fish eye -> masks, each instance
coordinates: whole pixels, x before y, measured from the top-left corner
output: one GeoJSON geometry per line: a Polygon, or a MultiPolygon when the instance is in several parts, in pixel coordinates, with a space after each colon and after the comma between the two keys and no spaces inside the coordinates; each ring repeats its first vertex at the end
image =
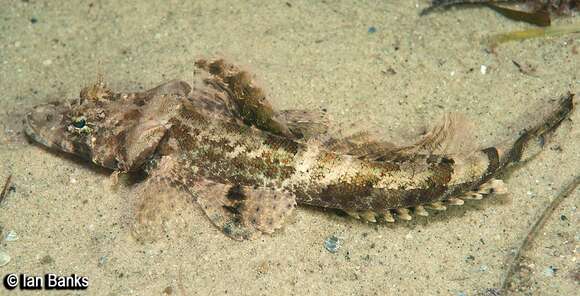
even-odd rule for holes
{"type": "Polygon", "coordinates": [[[79,134],[84,135],[89,134],[94,130],[90,127],[90,123],[87,122],[85,117],[84,116],[81,116],[77,117],[71,117],[70,120],[70,124],[67,128],[68,131],[74,134],[79,134]]]}
{"type": "Polygon", "coordinates": [[[78,117],[80,118],[73,119],[72,125],[76,128],[81,129],[85,127],[86,125],[86,121],[84,117],[78,117]]]}

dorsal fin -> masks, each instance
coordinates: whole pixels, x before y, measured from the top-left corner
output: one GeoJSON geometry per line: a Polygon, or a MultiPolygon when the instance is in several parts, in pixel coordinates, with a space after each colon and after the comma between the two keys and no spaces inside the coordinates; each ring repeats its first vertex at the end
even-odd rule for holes
{"type": "Polygon", "coordinates": [[[312,111],[308,110],[282,110],[276,114],[276,119],[286,124],[294,136],[303,140],[307,140],[311,138],[318,137],[328,132],[329,120],[326,112],[316,110],[312,111]]]}
{"type": "Polygon", "coordinates": [[[359,132],[344,138],[337,139],[335,138],[331,138],[325,141],[324,146],[327,149],[337,153],[351,155],[363,159],[375,159],[390,154],[399,149],[399,147],[389,142],[379,140],[370,133],[365,131],[366,132],[359,132]]]}
{"type": "Polygon", "coordinates": [[[443,116],[441,120],[436,124],[423,136],[414,144],[406,146],[399,146],[389,142],[380,140],[369,132],[360,132],[344,138],[332,138],[325,141],[324,147],[338,153],[352,155],[361,159],[380,161],[385,161],[402,154],[406,155],[413,154],[437,154],[441,155],[458,154],[466,154],[476,151],[476,142],[473,137],[473,126],[463,115],[456,113],[448,113],[443,116]]]}
{"type": "Polygon", "coordinates": [[[466,119],[464,115],[457,113],[446,113],[420,140],[412,145],[401,148],[398,152],[403,153],[438,154],[442,155],[470,153],[476,149],[476,142],[473,136],[473,132],[474,128],[472,123],[466,119]]]}
{"type": "Polygon", "coordinates": [[[276,113],[268,100],[263,89],[257,86],[251,74],[232,64],[227,63],[223,59],[219,59],[211,61],[201,59],[195,62],[195,66],[210,73],[210,77],[204,80],[205,84],[227,93],[228,98],[223,98],[231,113],[239,118],[246,124],[277,135],[293,138],[296,138],[290,130],[285,122],[276,117],[276,113]]]}
{"type": "Polygon", "coordinates": [[[186,82],[182,80],[174,79],[176,80],[171,80],[151,89],[147,90],[143,94],[149,97],[157,96],[162,95],[172,94],[180,96],[186,96],[192,91],[192,87],[186,82]]]}
{"type": "Polygon", "coordinates": [[[135,100],[148,101],[154,97],[162,95],[171,94],[187,97],[194,107],[210,115],[235,118],[247,125],[254,126],[261,130],[274,134],[294,139],[307,139],[325,133],[329,124],[325,113],[321,111],[291,110],[275,111],[267,99],[262,88],[258,87],[249,72],[241,70],[236,66],[221,60],[208,61],[204,60],[198,60],[195,65],[201,70],[193,73],[200,79],[194,79],[193,86],[182,80],[171,80],[149,90],[135,94],[135,100]],[[196,96],[190,96],[193,92],[196,96]]]}

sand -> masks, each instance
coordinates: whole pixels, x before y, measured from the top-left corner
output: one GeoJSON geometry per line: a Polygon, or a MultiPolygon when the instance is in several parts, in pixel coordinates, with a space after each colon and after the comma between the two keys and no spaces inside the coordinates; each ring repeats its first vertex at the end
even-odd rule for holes
{"type": "MultiPolygon", "coordinates": [[[[463,112],[476,126],[477,146],[491,145],[516,134],[539,116],[537,111],[550,107],[561,94],[579,92],[580,66],[578,34],[503,44],[492,53],[482,42],[491,34],[529,28],[485,8],[455,9],[419,17],[428,1],[158,1],[1,1],[0,22],[0,184],[11,174],[13,187],[0,208],[0,223],[4,234],[14,230],[20,239],[0,244],[0,249],[13,257],[0,271],[3,276],[10,273],[79,275],[90,279],[87,291],[52,291],[51,295],[383,295],[492,295],[501,285],[513,256],[534,222],[560,191],[580,173],[580,111],[567,120],[539,156],[504,178],[511,192],[402,224],[366,224],[328,211],[299,207],[291,222],[280,232],[253,241],[237,242],[224,237],[191,201],[172,217],[165,236],[154,242],[140,243],[131,234],[134,201],[129,199],[129,187],[111,188],[107,171],[29,143],[23,133],[23,116],[33,105],[77,96],[81,87],[95,80],[97,73],[104,73],[109,86],[117,90],[142,90],[174,78],[191,80],[194,60],[200,57],[225,57],[253,71],[268,91],[273,105],[280,108],[326,109],[339,131],[370,130],[396,142],[411,140],[445,112],[463,112]],[[324,240],[333,235],[341,239],[341,248],[334,254],[324,249],[324,240]],[[513,61],[534,70],[522,74],[513,61]]],[[[529,295],[570,295],[578,288],[579,190],[573,191],[555,211],[526,255],[526,268],[516,274],[515,294],[529,295]]],[[[577,22],[573,17],[556,20],[559,25],[577,22]]],[[[48,292],[36,290],[25,295],[44,295],[48,292]]],[[[10,294],[0,287],[0,295],[10,294]]]]}

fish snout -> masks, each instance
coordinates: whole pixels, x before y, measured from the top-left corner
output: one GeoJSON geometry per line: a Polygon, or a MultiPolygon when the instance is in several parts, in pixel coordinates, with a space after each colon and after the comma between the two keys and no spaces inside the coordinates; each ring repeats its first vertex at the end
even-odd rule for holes
{"type": "Polygon", "coordinates": [[[26,135],[36,142],[48,147],[53,147],[54,139],[63,129],[63,107],[53,104],[43,104],[34,107],[26,116],[25,131],[26,135]]]}

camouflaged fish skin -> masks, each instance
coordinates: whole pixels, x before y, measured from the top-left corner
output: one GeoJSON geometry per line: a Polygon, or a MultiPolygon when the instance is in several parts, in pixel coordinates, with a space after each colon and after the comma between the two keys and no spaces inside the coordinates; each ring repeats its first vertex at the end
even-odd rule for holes
{"type": "Polygon", "coordinates": [[[138,193],[157,192],[167,185],[193,196],[212,222],[226,234],[235,239],[251,239],[262,233],[271,233],[282,226],[297,203],[343,210],[355,217],[374,222],[377,218],[392,222],[393,214],[403,220],[409,220],[411,211],[418,215],[428,215],[424,208],[444,209],[446,205],[462,204],[464,199],[479,199],[485,194],[506,192],[503,183],[495,179],[507,166],[535,154],[547,135],[557,128],[573,109],[573,95],[564,96],[555,111],[540,124],[530,129],[515,139],[494,147],[463,153],[446,151],[441,148],[451,141],[453,120],[449,119],[436,127],[415,145],[400,147],[371,140],[359,145],[348,139],[334,139],[324,136],[324,118],[315,112],[301,111],[274,111],[262,89],[256,86],[250,74],[222,60],[209,61],[201,60],[195,64],[204,74],[194,86],[174,80],[142,93],[114,93],[101,81],[82,90],[79,98],[66,102],[36,106],[27,116],[26,134],[35,141],[47,147],[77,155],[98,165],[120,172],[144,171],[148,176],[138,193]]]}

